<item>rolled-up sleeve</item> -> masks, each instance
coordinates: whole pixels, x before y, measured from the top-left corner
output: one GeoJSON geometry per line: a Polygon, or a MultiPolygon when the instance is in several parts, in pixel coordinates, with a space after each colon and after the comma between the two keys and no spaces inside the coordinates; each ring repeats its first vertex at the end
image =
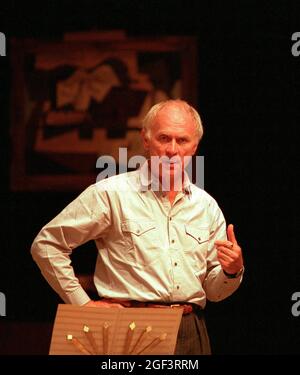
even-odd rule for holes
{"type": "Polygon", "coordinates": [[[96,239],[104,235],[109,228],[111,221],[109,204],[104,191],[100,191],[96,185],[91,185],[50,222],[41,229],[34,241],[31,248],[31,253],[35,261],[38,265],[43,275],[53,289],[57,292],[64,302],[78,305],[82,305],[88,302],[90,298],[81,286],[75,275],[71,262],[70,256],[73,250],[77,247],[88,241],[96,239]]]}

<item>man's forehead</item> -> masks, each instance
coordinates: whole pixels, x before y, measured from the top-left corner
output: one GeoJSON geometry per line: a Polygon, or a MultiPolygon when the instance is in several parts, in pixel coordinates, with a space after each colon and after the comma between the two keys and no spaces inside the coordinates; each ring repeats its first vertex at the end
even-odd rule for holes
{"type": "Polygon", "coordinates": [[[157,117],[161,117],[165,116],[174,118],[174,119],[178,118],[182,118],[191,117],[190,113],[183,107],[178,105],[170,104],[168,105],[167,105],[158,112],[157,117]]]}
{"type": "Polygon", "coordinates": [[[155,130],[159,132],[163,131],[164,133],[167,129],[171,130],[175,130],[182,133],[190,130],[195,127],[195,122],[193,118],[190,113],[181,108],[175,107],[169,107],[161,110],[157,115],[155,120],[153,124],[155,130]]]}

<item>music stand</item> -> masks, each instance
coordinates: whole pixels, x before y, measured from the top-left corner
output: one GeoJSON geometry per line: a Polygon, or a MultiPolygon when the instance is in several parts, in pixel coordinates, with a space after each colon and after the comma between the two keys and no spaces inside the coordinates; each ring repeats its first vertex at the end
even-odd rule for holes
{"type": "Polygon", "coordinates": [[[182,315],[182,308],[107,308],[86,307],[64,304],[60,304],[58,307],[53,329],[49,354],[54,355],[135,355],[145,354],[158,355],[169,355],[174,354],[178,331],[182,315]]]}

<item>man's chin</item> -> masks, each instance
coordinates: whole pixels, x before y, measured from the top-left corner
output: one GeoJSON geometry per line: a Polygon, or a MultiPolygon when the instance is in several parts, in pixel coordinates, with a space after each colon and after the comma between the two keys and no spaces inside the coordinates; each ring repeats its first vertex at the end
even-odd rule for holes
{"type": "Polygon", "coordinates": [[[168,171],[168,170],[173,171],[173,170],[177,171],[175,170],[181,171],[183,167],[180,163],[172,163],[168,164],[164,164],[162,165],[163,169],[163,170],[168,171]]]}

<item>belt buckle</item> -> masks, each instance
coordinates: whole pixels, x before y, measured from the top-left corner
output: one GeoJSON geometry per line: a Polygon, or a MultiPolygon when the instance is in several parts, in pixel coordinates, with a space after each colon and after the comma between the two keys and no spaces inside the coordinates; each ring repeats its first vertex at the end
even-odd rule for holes
{"type": "Polygon", "coordinates": [[[189,314],[193,311],[193,307],[191,305],[187,304],[182,305],[180,304],[173,304],[169,306],[172,308],[182,308],[183,310],[183,315],[185,315],[189,314]]]}

